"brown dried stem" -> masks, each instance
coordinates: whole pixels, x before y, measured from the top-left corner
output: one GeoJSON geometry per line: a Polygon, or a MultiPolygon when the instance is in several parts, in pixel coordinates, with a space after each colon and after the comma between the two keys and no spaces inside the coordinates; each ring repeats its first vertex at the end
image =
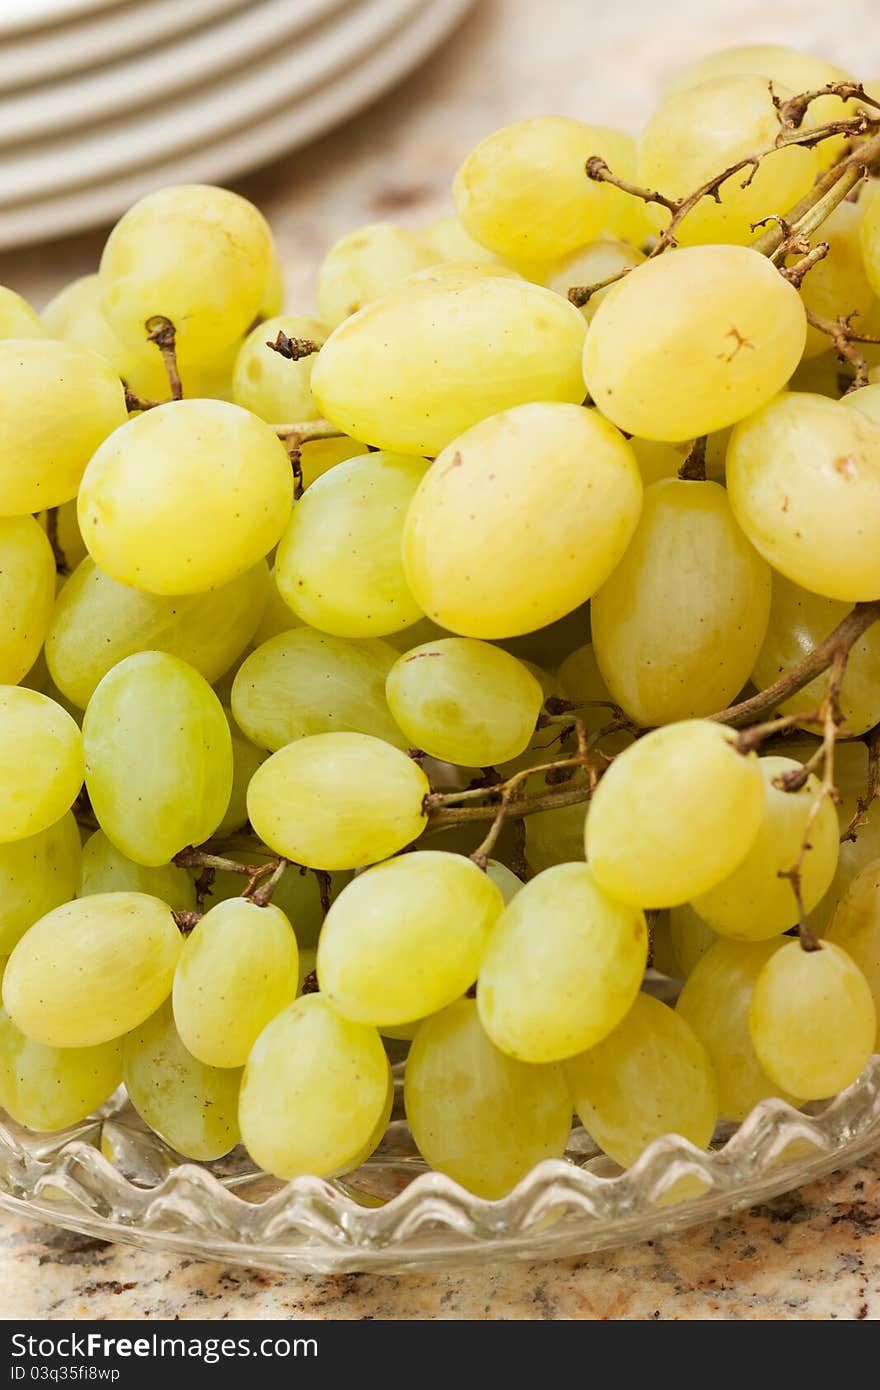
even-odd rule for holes
{"type": "Polygon", "coordinates": [[[696,438],[684,462],[679,470],[678,474],[679,480],[700,481],[706,481],[706,457],[707,435],[696,438]]]}
{"type": "Polygon", "coordinates": [[[854,368],[855,376],[849,391],[859,389],[869,383],[868,365],[863,355],[858,350],[855,344],[880,344],[880,335],[860,334],[852,330],[852,320],[856,314],[841,316],[835,320],[827,319],[806,308],[808,322],[819,331],[829,336],[839,361],[854,368]]]}
{"type": "Polygon", "coordinates": [[[176,329],[171,320],[162,315],[156,315],[146,321],[147,339],[158,347],[168,379],[172,400],[180,400],[183,396],[183,389],[178,367],[176,348],[176,329]]]}
{"type": "Polygon", "coordinates": [[[864,739],[868,754],[868,769],[865,793],[858,798],[855,811],[841,837],[841,843],[856,840],[860,829],[865,825],[871,805],[880,795],[880,726],[876,726],[864,739]]]}
{"type": "Polygon", "coordinates": [[[161,402],[138,395],[123,379],[122,382],[124,393],[126,409],[129,413],[143,412],[158,406],[161,402]]]}
{"type": "Polygon", "coordinates": [[[310,339],[291,337],[279,330],[274,340],[267,340],[266,346],[288,360],[297,361],[312,355],[320,351],[320,345],[310,339]]]}

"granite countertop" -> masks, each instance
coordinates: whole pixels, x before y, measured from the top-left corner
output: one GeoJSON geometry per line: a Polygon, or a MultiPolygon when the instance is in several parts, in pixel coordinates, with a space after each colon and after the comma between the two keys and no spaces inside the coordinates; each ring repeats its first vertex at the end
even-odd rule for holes
{"type": "MultiPolygon", "coordinates": [[[[875,1159],[748,1212],[670,1239],[576,1260],[390,1276],[356,1275],[294,1278],[224,1267],[108,1244],[0,1215],[0,1318],[248,1318],[518,1319],[620,1318],[853,1319],[880,1318],[880,1153],[875,1159]]],[[[449,212],[449,181],[460,158],[484,133],[518,116],[553,111],[635,129],[649,112],[664,81],[677,67],[712,47],[743,42],[788,42],[812,49],[869,79],[880,72],[875,0],[849,0],[844,26],[826,0],[686,0],[624,0],[601,8],[575,0],[478,0],[475,11],[443,48],[395,92],[333,134],[244,181],[238,186],[264,209],[276,232],[287,279],[289,309],[311,311],[316,266],[330,242],[359,223],[388,218],[415,226],[449,212]]],[[[41,305],[67,281],[94,270],[104,235],[90,234],[0,257],[0,281],[41,305]]]]}

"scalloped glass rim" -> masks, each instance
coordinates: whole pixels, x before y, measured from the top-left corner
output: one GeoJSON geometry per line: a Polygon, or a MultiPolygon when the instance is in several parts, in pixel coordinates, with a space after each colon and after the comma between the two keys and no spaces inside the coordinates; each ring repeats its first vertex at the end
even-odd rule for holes
{"type": "Polygon", "coordinates": [[[577,1255],[680,1230],[781,1193],[858,1159],[880,1143],[880,1056],[873,1057],[857,1082],[831,1101],[801,1113],[779,1100],[762,1101],[737,1129],[720,1131],[708,1155],[673,1134],[655,1141],[625,1173],[598,1152],[582,1129],[574,1128],[567,1159],[542,1161],[507,1198],[494,1202],[477,1199],[444,1175],[426,1171],[415,1151],[403,1118],[394,1119],[379,1151],[356,1173],[335,1181],[304,1177],[282,1184],[256,1171],[241,1149],[215,1164],[186,1163],[140,1124],[121,1092],[87,1123],[51,1136],[30,1136],[10,1121],[0,1124],[0,1207],[15,1214],[112,1241],[281,1272],[393,1271],[512,1258],[537,1259],[577,1255]]]}

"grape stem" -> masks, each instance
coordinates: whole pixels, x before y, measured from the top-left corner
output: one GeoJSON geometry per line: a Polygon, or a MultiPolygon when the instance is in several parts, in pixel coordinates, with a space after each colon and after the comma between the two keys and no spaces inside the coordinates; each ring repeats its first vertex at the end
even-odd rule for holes
{"type": "Polygon", "coordinates": [[[144,412],[157,406],[162,402],[138,395],[122,378],[126,409],[129,413],[144,412]]]}
{"type": "Polygon", "coordinates": [[[880,797],[880,726],[877,726],[865,736],[868,755],[868,771],[865,793],[857,800],[856,809],[841,837],[841,843],[856,840],[859,831],[867,821],[868,813],[874,800],[880,797]]]}
{"type": "Polygon", "coordinates": [[[299,446],[312,441],[331,438],[343,437],[343,432],[326,419],[320,418],[303,422],[274,424],[269,427],[289,446],[293,443],[299,446]]]}
{"type": "Polygon", "coordinates": [[[183,389],[178,367],[176,347],[176,328],[170,319],[163,315],[154,315],[146,321],[147,339],[158,347],[169,383],[172,400],[180,400],[183,396],[183,389]]]}
{"type": "Polygon", "coordinates": [[[695,440],[684,462],[678,472],[679,480],[696,481],[706,481],[706,456],[707,436],[703,435],[695,440]]]}
{"type": "Polygon", "coordinates": [[[869,385],[868,365],[863,355],[858,350],[855,344],[880,344],[880,336],[854,332],[851,325],[856,313],[839,317],[835,320],[830,320],[819,315],[807,308],[807,320],[814,328],[830,337],[838,359],[843,364],[853,366],[855,373],[854,379],[845,394],[869,385]]]}
{"type": "Polygon", "coordinates": [[[320,351],[320,345],[310,339],[291,337],[279,330],[274,340],[267,340],[265,345],[286,359],[296,361],[306,358],[320,351]]]}

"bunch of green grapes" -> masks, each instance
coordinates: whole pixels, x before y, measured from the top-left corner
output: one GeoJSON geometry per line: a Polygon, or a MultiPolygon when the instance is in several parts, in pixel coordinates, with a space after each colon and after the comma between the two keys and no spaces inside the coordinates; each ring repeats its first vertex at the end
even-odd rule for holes
{"type": "Polygon", "coordinates": [[[113,229],[96,273],[67,286],[40,315],[11,290],[0,288],[0,1107],[36,1132],[75,1127],[118,1089],[175,1154],[210,1162],[240,1144],[277,1179],[347,1174],[381,1146],[395,1097],[390,1058],[406,1055],[402,1104],[424,1162],[485,1199],[503,1198],[539,1162],[564,1158],[574,1115],[621,1168],[670,1132],[707,1148],[720,1119],[738,1122],[768,1096],[799,1106],[853,1084],[876,1046],[880,991],[880,545],[880,384],[868,384],[880,307],[880,196],[845,163],[853,139],[877,162],[877,110],[828,89],[780,132],[794,94],[847,82],[846,74],[789,48],[749,47],[714,55],[679,76],[641,136],[550,115],[521,120],[485,138],[457,170],[453,213],[420,230],[383,223],[354,229],[326,253],[315,301],[287,313],[272,232],[247,200],[206,185],[163,189],[138,202],[113,229]]]}

